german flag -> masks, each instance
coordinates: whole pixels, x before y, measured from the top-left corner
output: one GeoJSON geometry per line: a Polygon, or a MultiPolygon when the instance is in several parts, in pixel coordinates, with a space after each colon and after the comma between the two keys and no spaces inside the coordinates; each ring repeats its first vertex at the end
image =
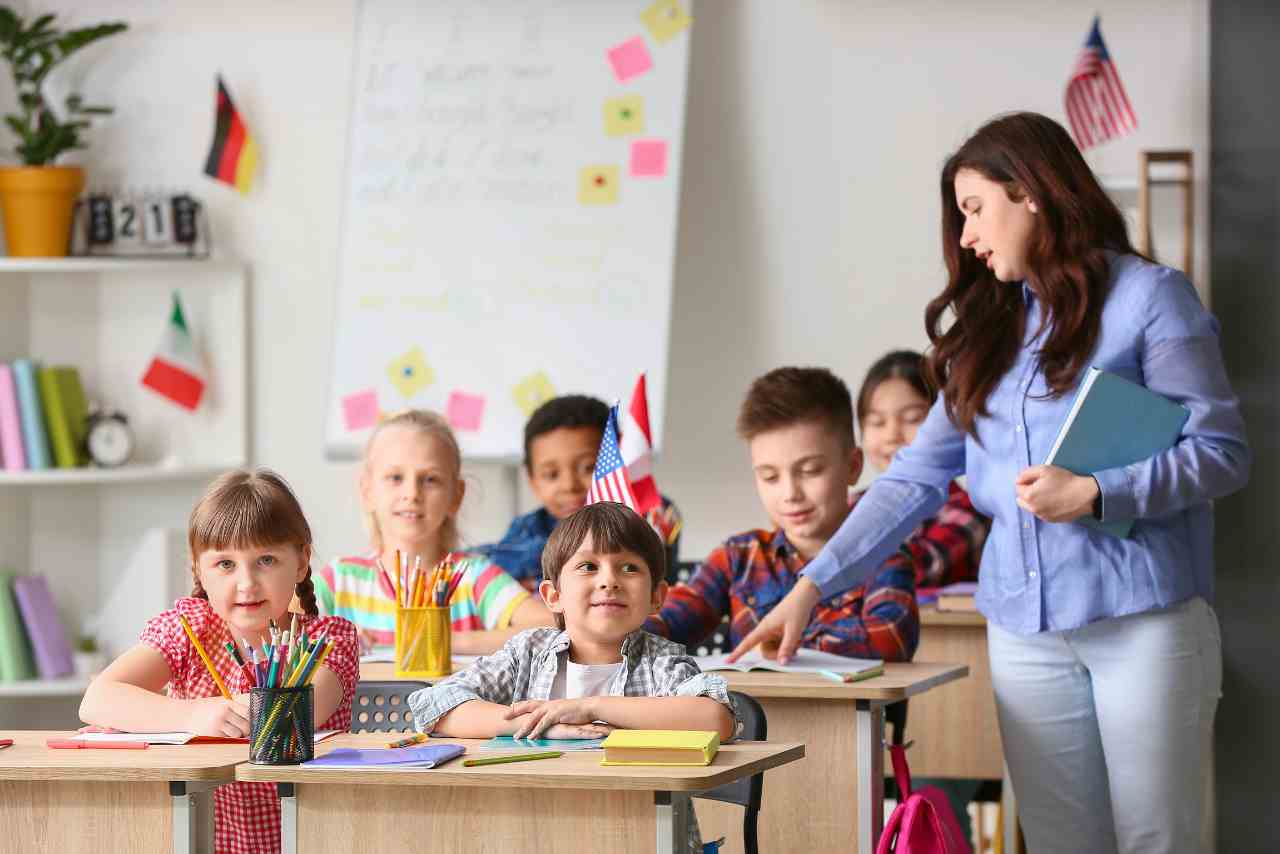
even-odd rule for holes
{"type": "Polygon", "coordinates": [[[233,103],[220,74],[217,80],[217,107],[215,133],[204,171],[207,175],[233,186],[243,194],[247,194],[250,189],[258,158],[257,146],[250,135],[233,103]]]}

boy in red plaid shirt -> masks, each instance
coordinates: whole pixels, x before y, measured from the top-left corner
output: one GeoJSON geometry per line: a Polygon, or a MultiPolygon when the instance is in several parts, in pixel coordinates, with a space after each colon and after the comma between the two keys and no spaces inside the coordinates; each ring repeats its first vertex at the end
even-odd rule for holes
{"type": "MultiPolygon", "coordinates": [[[[800,571],[838,529],[851,509],[849,491],[861,473],[863,456],[854,439],[852,398],[845,383],[826,369],[787,367],[768,372],[753,383],[739,412],[737,432],[748,443],[758,496],[773,525],[772,529],[754,529],[730,537],[704,560],[689,580],[671,588],[659,613],[645,623],[646,630],[694,646],[713,632],[726,614],[730,620],[727,648],[736,645],[795,585],[800,571]]],[[[889,557],[874,576],[863,585],[819,603],[803,639],[804,646],[853,657],[901,661],[912,658],[919,636],[919,620],[914,593],[914,569],[910,553],[903,548],[889,557]]]]}

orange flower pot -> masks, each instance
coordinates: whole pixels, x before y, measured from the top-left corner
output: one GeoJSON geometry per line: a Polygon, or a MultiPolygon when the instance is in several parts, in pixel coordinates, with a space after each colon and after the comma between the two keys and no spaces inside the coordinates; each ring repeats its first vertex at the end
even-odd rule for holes
{"type": "Polygon", "coordinates": [[[75,200],[85,185],[84,169],[74,166],[27,166],[23,167],[0,167],[0,208],[2,212],[8,255],[16,257],[61,257],[68,254],[75,200]]]}

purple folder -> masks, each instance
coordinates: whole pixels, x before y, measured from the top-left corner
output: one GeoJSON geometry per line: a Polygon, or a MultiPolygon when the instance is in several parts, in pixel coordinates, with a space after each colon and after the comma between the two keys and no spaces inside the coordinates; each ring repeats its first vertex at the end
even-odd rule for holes
{"type": "Polygon", "coordinates": [[[55,605],[44,576],[20,576],[15,578],[13,585],[15,598],[31,644],[40,678],[49,679],[70,675],[73,671],[72,656],[63,627],[58,617],[55,605]]]}
{"type": "Polygon", "coordinates": [[[404,748],[368,749],[338,748],[323,756],[302,764],[308,767],[333,768],[358,768],[384,770],[396,770],[418,768],[433,768],[464,753],[464,746],[456,744],[439,744],[404,748]]]}

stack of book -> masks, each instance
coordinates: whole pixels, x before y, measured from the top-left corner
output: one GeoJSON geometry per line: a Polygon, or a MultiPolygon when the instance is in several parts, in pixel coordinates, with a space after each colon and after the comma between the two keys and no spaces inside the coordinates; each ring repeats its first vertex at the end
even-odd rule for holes
{"type": "Polygon", "coordinates": [[[41,576],[16,576],[11,572],[0,571],[0,682],[20,681],[34,678],[51,679],[72,675],[73,670],[72,657],[67,638],[45,579],[41,576]]]}
{"type": "Polygon", "coordinates": [[[74,468],[87,465],[86,436],[88,410],[78,371],[74,367],[64,366],[43,367],[29,359],[19,359],[9,363],[0,363],[0,464],[6,472],[55,468],[74,468]]]}

